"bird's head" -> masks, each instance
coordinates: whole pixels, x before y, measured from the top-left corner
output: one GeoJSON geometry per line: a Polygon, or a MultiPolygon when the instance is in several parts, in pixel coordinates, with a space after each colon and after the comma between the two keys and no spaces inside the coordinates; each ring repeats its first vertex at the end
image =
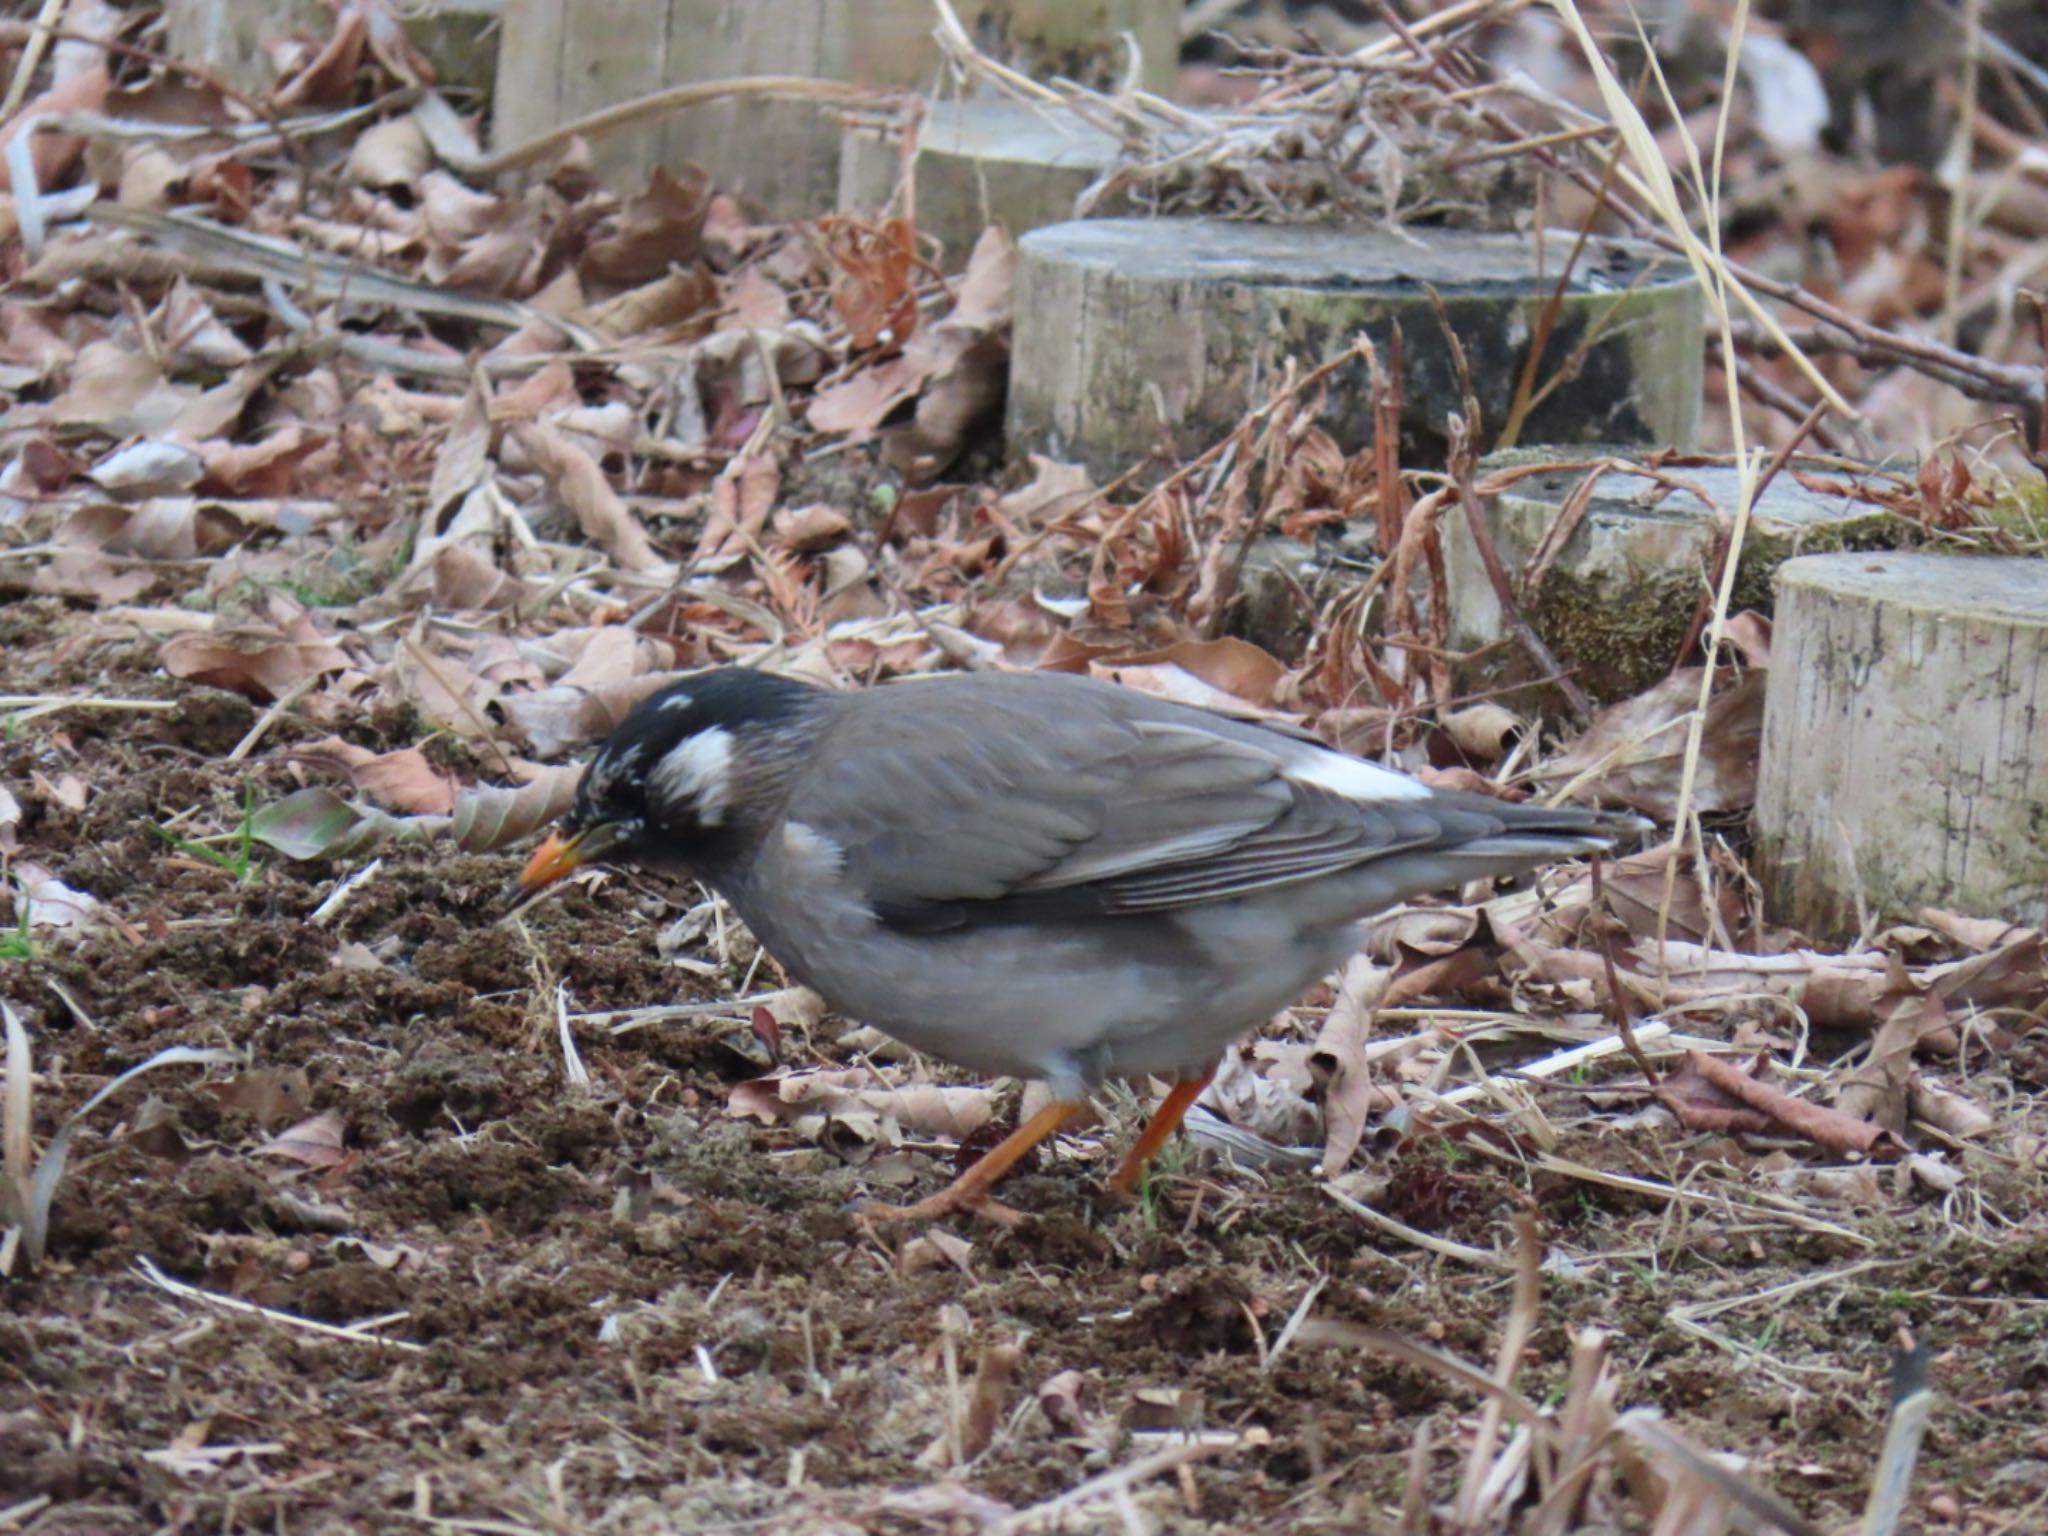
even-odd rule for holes
{"type": "Polygon", "coordinates": [[[572,807],[530,859],[518,880],[513,902],[520,907],[585,866],[605,864],[705,871],[742,848],[756,826],[761,797],[783,779],[809,721],[829,694],[809,684],[749,669],[727,668],[694,675],[640,702],[603,743],[585,772],[572,807]]]}

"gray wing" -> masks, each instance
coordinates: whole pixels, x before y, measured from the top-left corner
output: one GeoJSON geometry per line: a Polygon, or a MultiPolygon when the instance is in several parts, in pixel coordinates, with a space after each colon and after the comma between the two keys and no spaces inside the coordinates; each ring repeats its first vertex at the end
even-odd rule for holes
{"type": "Polygon", "coordinates": [[[1287,776],[1291,741],[1252,728],[1218,729],[1203,712],[1144,701],[1112,687],[1046,686],[1047,678],[984,676],[905,683],[868,696],[834,723],[787,811],[843,851],[845,875],[885,920],[903,927],[938,928],[1027,917],[1154,911],[1220,900],[1340,870],[1400,850],[1485,835],[1500,823],[1431,798],[1366,803],[1287,776]]]}

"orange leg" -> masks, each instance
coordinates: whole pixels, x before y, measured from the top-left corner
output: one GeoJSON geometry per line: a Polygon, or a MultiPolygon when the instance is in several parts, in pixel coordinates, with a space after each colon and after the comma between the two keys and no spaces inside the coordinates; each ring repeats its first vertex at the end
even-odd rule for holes
{"type": "Polygon", "coordinates": [[[1186,1113],[1213,1078],[1216,1069],[1212,1065],[1199,1079],[1178,1081],[1160,1105],[1109,1181],[1111,1188],[1126,1196],[1135,1194],[1146,1165],[1182,1123],[1186,1113]]]}
{"type": "Polygon", "coordinates": [[[1084,1112],[1086,1103],[1055,1100],[1049,1103],[993,1147],[947,1187],[932,1196],[908,1206],[868,1205],[859,1212],[863,1220],[891,1222],[935,1219],[964,1210],[977,1210],[998,1220],[1018,1220],[1016,1213],[986,1198],[990,1187],[1035,1147],[1084,1112]]]}

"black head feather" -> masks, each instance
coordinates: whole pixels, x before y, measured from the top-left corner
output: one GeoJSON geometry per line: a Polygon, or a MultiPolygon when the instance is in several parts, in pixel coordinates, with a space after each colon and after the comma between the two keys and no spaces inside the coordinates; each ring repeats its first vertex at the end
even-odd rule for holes
{"type": "Polygon", "coordinates": [[[600,825],[611,827],[609,863],[693,866],[717,857],[745,829],[749,798],[791,754],[790,736],[833,695],[811,684],[752,669],[725,668],[692,675],[639,703],[604,742],[590,764],[561,830],[570,837],[600,825]]]}

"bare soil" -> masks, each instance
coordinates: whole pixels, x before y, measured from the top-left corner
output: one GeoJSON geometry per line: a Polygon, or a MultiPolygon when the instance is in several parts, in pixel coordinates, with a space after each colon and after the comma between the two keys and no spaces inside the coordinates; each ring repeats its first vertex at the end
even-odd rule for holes
{"type": "MultiPolygon", "coordinates": [[[[696,975],[657,955],[655,930],[692,892],[617,880],[538,908],[525,932],[493,920],[514,859],[396,851],[328,924],[308,916],[352,867],[269,858],[249,881],[181,855],[153,826],[234,827],[243,802],[296,788],[279,747],[322,733],[284,717],[252,763],[222,761],[256,716],[242,699],[165,681],[148,645],[94,645],[54,599],[0,605],[0,690],[178,698],[168,714],[64,712],[0,740],[0,778],[22,795],[21,849],[128,925],[0,963],[0,989],[35,1034],[37,1144],[108,1077],[174,1042],[237,1048],[247,1069],[162,1069],[98,1110],[74,1146],[41,1271],[0,1285],[0,1526],[41,1532],[503,1530],[938,1532],[980,1530],[1156,1447],[1161,1427],[1264,1432],[1130,1493],[1131,1505],[1169,1531],[1391,1530],[1418,1426],[1432,1427],[1431,1492],[1452,1492],[1474,1399],[1414,1367],[1341,1349],[1275,1346],[1292,1311],[1319,1282],[1318,1314],[1386,1326],[1490,1366],[1510,1283],[1375,1232],[1299,1174],[1259,1176],[1178,1157],[1141,1204],[1103,1199],[1099,1168],[1068,1159],[1016,1177],[1005,1196],[1034,1218],[1016,1230],[960,1225],[965,1267],[854,1220],[866,1176],[827,1149],[725,1114],[730,1087],[762,1070],[747,1030],[717,1019],[582,1034],[589,1087],[567,1084],[555,1035],[555,982],[585,1011],[735,994],[740,974],[696,975]],[[965,1466],[944,1465],[984,1359],[1017,1345],[991,1444],[965,1466]],[[337,1325],[402,1312],[372,1336],[329,1337],[159,1289],[143,1262],[190,1286],[337,1325]],[[324,1112],[339,1118],[343,1157],[319,1168],[262,1149],[280,1130],[324,1112]],[[36,773],[84,780],[82,814],[25,791],[36,773]],[[1078,1418],[1037,1397],[1060,1372],[1079,1372],[1078,1418]]],[[[1628,1403],[1653,1405],[1831,1529],[1857,1517],[1884,1428],[1888,1345],[1901,1322],[1932,1344],[1938,1408],[1908,1528],[1989,1533],[2048,1529],[2048,1226],[2040,1180],[1992,1154],[1948,1202],[1888,1182],[1881,1206],[1832,1210],[1828,1232],[1516,1169],[1442,1141],[1374,1151],[1389,1215],[1458,1241],[1505,1250],[1516,1211],[1537,1210],[1550,1257],[1542,1322],[1520,1384],[1532,1398],[1560,1392],[1573,1329],[1610,1329],[1628,1403]],[[1718,1300],[1730,1308],[1683,1327],[1677,1309],[1718,1300]]],[[[1562,1090],[1552,1106],[1567,1158],[1688,1188],[1702,1171],[1733,1163],[1767,1200],[1771,1148],[1589,1116],[1562,1090]]],[[[2009,1060],[1972,1063],[1972,1091],[2038,1131],[2048,1052],[2038,1029],[2009,1060]]],[[[344,733],[378,749],[410,744],[404,721],[361,721],[344,733]]],[[[1068,1530],[1129,1528],[1112,1500],[1075,1509],[1068,1530]]],[[[783,1045],[797,1061],[834,1054],[831,1026],[783,1045]]],[[[951,1173],[946,1154],[913,1154],[921,1192],[951,1173]]]]}

